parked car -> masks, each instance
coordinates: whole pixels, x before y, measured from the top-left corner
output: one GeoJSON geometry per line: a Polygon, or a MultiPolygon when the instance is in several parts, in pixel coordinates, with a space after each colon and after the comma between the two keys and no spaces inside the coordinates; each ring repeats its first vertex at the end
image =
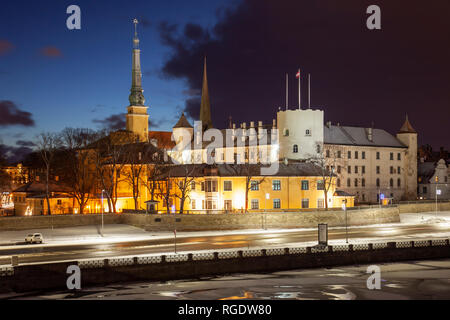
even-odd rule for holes
{"type": "Polygon", "coordinates": [[[28,234],[26,238],[25,237],[25,242],[28,243],[43,243],[43,237],[41,233],[35,233],[33,234],[28,234]]]}

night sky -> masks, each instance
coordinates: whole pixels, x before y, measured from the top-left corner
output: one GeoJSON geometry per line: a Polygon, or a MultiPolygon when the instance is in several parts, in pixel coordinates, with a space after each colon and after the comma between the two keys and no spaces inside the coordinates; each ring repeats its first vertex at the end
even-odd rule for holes
{"type": "Polygon", "coordinates": [[[289,72],[290,88],[290,108],[297,108],[297,85],[295,74],[299,67],[302,71],[302,106],[307,104],[307,72],[312,76],[312,106],[325,110],[325,120],[345,125],[374,126],[395,134],[401,126],[407,113],[412,124],[419,134],[419,144],[429,143],[435,148],[450,148],[449,130],[450,110],[450,0],[401,0],[395,1],[337,0],[250,0],[228,1],[223,0],[111,1],[16,1],[4,0],[0,13],[0,152],[14,152],[19,156],[31,150],[36,135],[43,131],[58,131],[66,127],[123,128],[131,80],[132,18],[138,17],[144,92],[150,115],[150,130],[170,130],[184,109],[191,118],[197,118],[199,112],[203,57],[207,55],[209,85],[213,122],[216,127],[226,127],[229,115],[234,122],[262,120],[269,123],[276,115],[276,111],[285,105],[285,73],[289,72]],[[75,3],[81,7],[81,30],[67,30],[66,25],[66,7],[75,3]],[[382,29],[371,31],[366,28],[366,8],[372,4],[380,5],[382,29]]]}

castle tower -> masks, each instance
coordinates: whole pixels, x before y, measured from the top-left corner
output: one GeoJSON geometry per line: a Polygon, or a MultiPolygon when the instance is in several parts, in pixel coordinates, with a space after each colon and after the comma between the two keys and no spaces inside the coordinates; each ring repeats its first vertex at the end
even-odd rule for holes
{"type": "Polygon", "coordinates": [[[210,101],[208,88],[207,75],[206,62],[206,58],[205,56],[204,61],[203,81],[202,88],[201,105],[200,110],[200,120],[202,123],[202,127],[203,131],[204,131],[213,127],[212,124],[211,116],[210,101]]]}
{"type": "Polygon", "coordinates": [[[403,125],[397,134],[397,138],[405,145],[408,147],[405,155],[403,175],[402,176],[405,182],[405,196],[406,200],[417,200],[417,172],[418,168],[417,161],[417,133],[409,122],[407,114],[406,119],[403,125]]]}
{"type": "Polygon", "coordinates": [[[323,153],[324,129],[324,112],[321,110],[306,109],[306,110],[299,109],[291,110],[281,110],[277,112],[277,127],[279,131],[279,156],[280,160],[285,158],[289,159],[298,160],[311,158],[319,156],[323,153]]]}
{"type": "Polygon", "coordinates": [[[132,84],[129,97],[130,104],[127,108],[126,123],[126,130],[136,134],[139,138],[139,142],[148,142],[148,115],[147,111],[148,107],[144,105],[145,101],[141,82],[142,78],[140,60],[139,40],[137,36],[137,19],[133,20],[135,31],[133,41],[132,70],[132,84]]]}

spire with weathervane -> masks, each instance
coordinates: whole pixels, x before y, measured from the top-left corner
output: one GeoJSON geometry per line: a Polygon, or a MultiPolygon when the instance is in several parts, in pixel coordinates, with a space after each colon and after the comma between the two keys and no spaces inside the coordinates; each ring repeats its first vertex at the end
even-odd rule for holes
{"type": "Polygon", "coordinates": [[[140,61],[139,39],[137,35],[137,29],[138,19],[133,19],[134,28],[134,32],[132,56],[132,84],[129,97],[130,104],[127,108],[126,123],[126,130],[136,134],[140,142],[148,142],[148,121],[147,106],[144,105],[145,101],[142,86],[142,77],[140,61]]]}
{"type": "Polygon", "coordinates": [[[202,123],[202,127],[204,131],[213,127],[212,125],[211,114],[210,103],[208,87],[207,76],[206,61],[206,57],[205,55],[204,62],[203,80],[202,89],[201,103],[200,112],[200,120],[202,123]]]}

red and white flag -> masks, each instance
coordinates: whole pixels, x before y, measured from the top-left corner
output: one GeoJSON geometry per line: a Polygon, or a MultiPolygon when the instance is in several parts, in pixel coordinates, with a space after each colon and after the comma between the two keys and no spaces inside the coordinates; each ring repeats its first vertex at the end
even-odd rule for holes
{"type": "Polygon", "coordinates": [[[298,72],[296,74],[296,78],[299,79],[300,77],[300,69],[298,69],[298,72]]]}

